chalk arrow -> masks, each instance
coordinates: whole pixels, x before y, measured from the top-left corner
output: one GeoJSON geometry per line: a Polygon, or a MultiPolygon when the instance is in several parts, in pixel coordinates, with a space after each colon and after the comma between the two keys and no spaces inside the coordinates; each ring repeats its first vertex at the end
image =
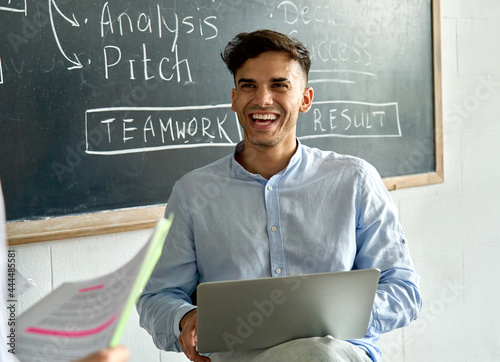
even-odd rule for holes
{"type": "Polygon", "coordinates": [[[73,15],[73,19],[71,19],[64,15],[60,9],[58,7],[54,0],[52,0],[52,5],[53,3],[54,7],[61,16],[73,26],[75,27],[79,27],[80,25],[76,19],[74,12],[73,15]]]}
{"type": "Polygon", "coordinates": [[[52,29],[55,40],[59,49],[61,53],[69,62],[73,64],[72,66],[68,67],[68,70],[77,69],[83,68],[83,67],[77,55],[73,52],[74,59],[72,59],[66,54],[61,45],[55,28],[53,16],[52,5],[61,16],[73,26],[78,27],[80,26],[76,19],[74,13],[73,16],[74,21],[70,19],[63,14],[59,9],[56,4],[54,0],[49,0],[49,15],[52,29]]]}
{"type": "Polygon", "coordinates": [[[0,85],[3,84],[3,74],[2,67],[1,56],[0,58],[0,85]]]}

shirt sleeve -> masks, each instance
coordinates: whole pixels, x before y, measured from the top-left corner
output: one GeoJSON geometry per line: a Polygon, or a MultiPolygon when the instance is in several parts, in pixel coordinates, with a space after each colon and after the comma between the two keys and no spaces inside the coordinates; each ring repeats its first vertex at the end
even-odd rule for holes
{"type": "Polygon", "coordinates": [[[182,352],[178,341],[179,333],[179,322],[186,313],[195,308],[190,297],[194,291],[198,282],[198,275],[191,219],[183,204],[181,192],[175,185],[166,209],[166,216],[174,214],[174,219],[164,245],[162,254],[146,286],[137,303],[137,308],[140,318],[140,325],[150,333],[156,346],[161,350],[182,352]]]}
{"type": "Polygon", "coordinates": [[[375,168],[363,161],[359,179],[357,199],[357,226],[356,230],[357,254],[355,261],[355,268],[360,269],[378,268],[381,272],[367,335],[375,336],[407,325],[418,316],[422,303],[419,288],[419,279],[410,256],[409,249],[400,224],[398,220],[397,210],[387,190],[375,168]]]}

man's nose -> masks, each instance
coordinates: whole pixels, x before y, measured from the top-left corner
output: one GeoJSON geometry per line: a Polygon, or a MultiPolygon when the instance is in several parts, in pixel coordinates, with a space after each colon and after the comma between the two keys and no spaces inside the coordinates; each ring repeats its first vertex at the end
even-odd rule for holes
{"type": "Polygon", "coordinates": [[[269,106],[273,104],[273,100],[272,93],[267,87],[259,87],[256,92],[255,98],[255,102],[261,107],[264,107],[269,106]]]}

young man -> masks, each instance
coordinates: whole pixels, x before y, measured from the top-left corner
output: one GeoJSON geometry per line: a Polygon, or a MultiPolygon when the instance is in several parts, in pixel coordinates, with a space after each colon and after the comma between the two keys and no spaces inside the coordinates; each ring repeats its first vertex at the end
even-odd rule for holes
{"type": "Polygon", "coordinates": [[[396,213],[395,207],[376,170],[364,161],[354,157],[312,149],[301,144],[296,137],[296,125],[299,114],[310,110],[314,91],[306,84],[311,61],[304,45],[280,33],[264,30],[237,35],[227,46],[222,56],[234,78],[235,87],[232,91],[232,106],[244,131],[244,141],[237,145],[234,154],[187,174],[176,183],[168,203],[166,213],[175,213],[175,219],[165,244],[164,251],[138,303],[142,326],[152,335],[155,343],[160,349],[182,351],[193,361],[256,361],[279,360],[297,361],[310,360],[313,352],[315,361],[379,361],[381,355],[376,343],[382,333],[404,326],[417,317],[421,304],[418,287],[419,279],[414,269],[396,213]],[[195,349],[197,333],[196,310],[190,298],[198,283],[212,281],[273,277],[370,268],[381,269],[381,276],[367,334],[362,340],[339,341],[327,336],[293,341],[262,351],[215,353],[208,357],[199,355],[195,349]],[[200,200],[192,190],[206,190],[207,200],[200,200]]]}

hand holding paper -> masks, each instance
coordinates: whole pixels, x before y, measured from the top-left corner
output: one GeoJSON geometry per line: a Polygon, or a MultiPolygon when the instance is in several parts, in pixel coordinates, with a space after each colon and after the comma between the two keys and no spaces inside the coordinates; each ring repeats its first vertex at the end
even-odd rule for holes
{"type": "Polygon", "coordinates": [[[16,355],[22,362],[40,361],[60,362],[80,359],[100,350],[117,346],[136,301],[161,254],[164,242],[172,221],[172,217],[159,221],[150,239],[131,261],[112,273],[95,279],[78,282],[65,283],[20,316],[18,320],[18,335],[16,355]]]}

